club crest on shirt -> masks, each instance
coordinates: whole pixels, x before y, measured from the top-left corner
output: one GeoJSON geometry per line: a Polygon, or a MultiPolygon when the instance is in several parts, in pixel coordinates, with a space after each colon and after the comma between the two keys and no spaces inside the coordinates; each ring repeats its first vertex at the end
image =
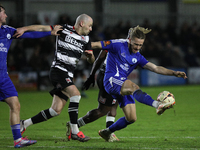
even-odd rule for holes
{"type": "Polygon", "coordinates": [[[132,61],[134,64],[137,63],[137,59],[135,58],[133,58],[132,61]]]}
{"type": "Polygon", "coordinates": [[[7,38],[10,39],[11,39],[11,35],[9,34],[7,34],[7,38]]]}
{"type": "Polygon", "coordinates": [[[68,83],[72,82],[70,78],[66,78],[67,83],[68,83]]]}
{"type": "Polygon", "coordinates": [[[113,99],[112,104],[115,104],[116,103],[116,99],[113,99]]]}
{"type": "Polygon", "coordinates": [[[101,98],[99,101],[103,104],[105,104],[106,100],[105,98],[101,98]]]}

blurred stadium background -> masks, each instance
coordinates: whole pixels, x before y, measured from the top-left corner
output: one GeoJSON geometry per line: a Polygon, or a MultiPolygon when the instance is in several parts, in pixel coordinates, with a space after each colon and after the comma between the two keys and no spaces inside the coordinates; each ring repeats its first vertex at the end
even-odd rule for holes
{"type": "MultiPolygon", "coordinates": [[[[90,33],[91,41],[115,39],[118,38],[126,38],[129,28],[139,25],[153,30],[148,34],[141,52],[149,61],[170,68],[186,71],[188,76],[188,80],[179,79],[172,77],[167,77],[150,72],[146,70],[137,69],[130,74],[130,79],[141,86],[179,85],[194,84],[200,84],[200,0],[1,0],[0,3],[6,8],[6,12],[8,16],[7,20],[7,24],[16,28],[27,25],[37,24],[50,25],[67,23],[73,25],[77,16],[83,12],[93,17],[94,21],[93,31],[90,33]]],[[[9,51],[8,58],[8,70],[17,90],[48,90],[52,87],[47,76],[53,59],[55,46],[55,37],[46,37],[39,39],[32,39],[14,40],[9,51]]],[[[82,82],[88,77],[91,66],[87,63],[83,57],[79,64],[76,74],[75,82],[78,87],[81,87],[82,82]]],[[[95,52],[95,57],[99,54],[95,52]]]]}

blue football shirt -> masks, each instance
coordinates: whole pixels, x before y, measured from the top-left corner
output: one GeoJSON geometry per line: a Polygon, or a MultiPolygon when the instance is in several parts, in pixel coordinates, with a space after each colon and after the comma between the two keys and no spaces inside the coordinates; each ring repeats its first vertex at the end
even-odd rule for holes
{"type": "Polygon", "coordinates": [[[7,57],[8,51],[12,42],[13,38],[12,37],[16,30],[16,29],[6,25],[2,25],[0,29],[0,77],[4,77],[7,76],[7,57]]]}
{"type": "Polygon", "coordinates": [[[140,52],[134,53],[129,51],[128,44],[128,39],[117,39],[115,40],[101,41],[102,49],[108,51],[108,55],[104,80],[104,84],[106,91],[110,94],[120,94],[120,93],[121,86],[131,72],[138,66],[142,67],[148,63],[148,62],[144,57],[144,56],[139,53],[140,52]],[[111,78],[113,78],[112,80],[117,84],[120,86],[115,89],[113,89],[111,88],[115,86],[111,84],[111,78]]]}

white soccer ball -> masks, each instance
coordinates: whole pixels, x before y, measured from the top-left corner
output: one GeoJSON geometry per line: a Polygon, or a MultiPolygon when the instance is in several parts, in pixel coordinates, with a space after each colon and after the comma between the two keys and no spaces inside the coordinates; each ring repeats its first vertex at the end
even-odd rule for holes
{"type": "Polygon", "coordinates": [[[160,93],[159,94],[157,98],[157,102],[158,101],[166,103],[171,103],[175,104],[175,98],[173,94],[171,92],[167,91],[163,91],[160,93]]]}

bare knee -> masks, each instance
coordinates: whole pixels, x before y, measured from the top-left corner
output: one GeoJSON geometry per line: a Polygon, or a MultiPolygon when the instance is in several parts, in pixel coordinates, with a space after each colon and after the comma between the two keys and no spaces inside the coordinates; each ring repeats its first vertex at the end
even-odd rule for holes
{"type": "Polygon", "coordinates": [[[123,95],[132,95],[134,92],[135,91],[139,89],[139,86],[131,81],[130,80],[126,80],[123,84],[120,92],[122,96],[123,95]]]}
{"type": "Polygon", "coordinates": [[[115,110],[111,109],[108,113],[108,117],[109,116],[115,117],[116,115],[116,108],[115,110]]]}
{"type": "Polygon", "coordinates": [[[10,111],[14,112],[18,112],[19,114],[20,110],[20,103],[18,99],[18,97],[14,96],[16,97],[10,97],[5,100],[8,105],[9,105],[10,109],[10,111]]]}
{"type": "Polygon", "coordinates": [[[127,120],[127,121],[131,123],[132,123],[136,122],[137,118],[138,117],[130,117],[125,119],[127,120]]]}

